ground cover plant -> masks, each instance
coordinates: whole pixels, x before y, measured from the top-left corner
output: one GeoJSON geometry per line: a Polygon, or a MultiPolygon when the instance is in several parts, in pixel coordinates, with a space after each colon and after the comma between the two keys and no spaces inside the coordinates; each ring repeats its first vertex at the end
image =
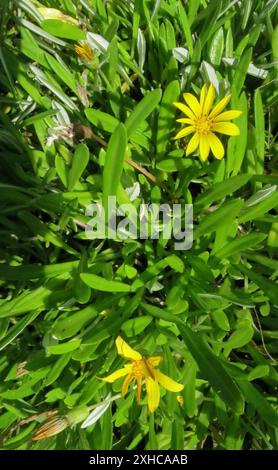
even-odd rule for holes
{"type": "Polygon", "coordinates": [[[277,449],[277,280],[278,264],[275,256],[278,243],[277,196],[277,122],[278,16],[276,0],[14,0],[1,0],[0,9],[0,242],[0,449],[216,449],[277,449]],[[177,247],[174,239],[155,238],[90,238],[85,230],[91,217],[86,210],[91,203],[102,203],[105,208],[113,195],[119,204],[131,204],[135,211],[144,203],[193,205],[193,240],[187,250],[177,247]]]}

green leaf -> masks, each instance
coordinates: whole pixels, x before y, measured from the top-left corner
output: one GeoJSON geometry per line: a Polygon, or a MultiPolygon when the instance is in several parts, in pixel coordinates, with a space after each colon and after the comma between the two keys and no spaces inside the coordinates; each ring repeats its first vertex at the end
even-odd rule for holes
{"type": "Polygon", "coordinates": [[[51,345],[47,345],[47,352],[54,355],[64,355],[73,351],[79,348],[81,343],[81,339],[76,339],[69,342],[51,345]]]}
{"type": "Polygon", "coordinates": [[[214,321],[217,325],[218,327],[224,331],[230,331],[230,326],[228,318],[224,311],[220,310],[216,310],[210,313],[214,321]]]}
{"type": "Polygon", "coordinates": [[[152,321],[152,317],[150,316],[141,316],[138,318],[130,319],[123,323],[122,328],[124,332],[128,337],[132,337],[141,333],[142,333],[152,321]]]}
{"type": "Polygon", "coordinates": [[[229,354],[232,349],[235,349],[240,348],[248,344],[251,340],[253,336],[254,332],[253,328],[248,325],[246,325],[234,331],[227,341],[224,344],[224,350],[227,355],[229,354]]]}
{"type": "Polygon", "coordinates": [[[218,250],[214,252],[215,256],[220,259],[229,257],[234,255],[239,254],[243,251],[260,243],[268,236],[261,233],[250,233],[250,234],[243,236],[231,241],[218,250]]]}
{"type": "Polygon", "coordinates": [[[244,275],[255,283],[265,294],[274,304],[276,304],[278,296],[278,288],[277,283],[257,273],[256,270],[247,268],[246,266],[241,263],[237,265],[237,267],[244,275]]]}
{"type": "Polygon", "coordinates": [[[108,196],[116,196],[118,188],[120,181],[127,144],[127,135],[125,126],[123,124],[119,124],[113,133],[109,141],[106,153],[105,164],[103,174],[103,203],[105,210],[107,210],[108,204],[108,196]]]}
{"type": "Polygon", "coordinates": [[[20,315],[31,311],[40,310],[54,306],[62,300],[67,301],[72,293],[64,288],[64,282],[56,282],[51,281],[43,286],[35,288],[30,291],[27,290],[11,300],[7,301],[0,305],[0,318],[20,315]]]}
{"type": "Polygon", "coordinates": [[[177,171],[182,171],[182,170],[190,168],[192,165],[192,161],[186,159],[178,158],[175,158],[171,159],[166,159],[161,161],[156,164],[156,168],[162,171],[168,172],[171,173],[177,171]]]}
{"type": "Polygon", "coordinates": [[[83,272],[80,276],[84,283],[86,284],[93,289],[105,292],[130,292],[131,290],[131,286],[118,281],[107,280],[107,279],[101,277],[94,274],[84,273],[83,272]]]}
{"type": "Polygon", "coordinates": [[[60,376],[63,371],[69,362],[71,358],[71,351],[67,353],[63,354],[56,362],[47,376],[45,380],[45,386],[49,386],[53,384],[60,376]]]}
{"type": "Polygon", "coordinates": [[[189,52],[192,57],[193,54],[193,44],[192,35],[190,27],[190,24],[186,13],[181,2],[179,0],[178,7],[178,13],[179,11],[178,19],[180,23],[186,42],[189,52]]]}
{"type": "Polygon", "coordinates": [[[251,175],[245,174],[240,175],[236,176],[226,179],[222,182],[216,184],[200,195],[196,199],[194,205],[194,213],[201,208],[209,206],[213,202],[220,200],[226,196],[235,192],[244,185],[251,179],[251,175]]]}
{"type": "Polygon", "coordinates": [[[162,93],[160,89],[156,89],[147,94],[136,106],[129,116],[125,122],[125,126],[127,131],[127,137],[131,136],[138,128],[143,121],[148,117],[158,104],[160,101],[162,93]]]}
{"type": "Polygon", "coordinates": [[[265,136],[265,124],[263,107],[261,94],[259,89],[255,90],[254,100],[255,122],[256,151],[257,152],[256,173],[259,174],[264,174],[264,158],[265,136]]]}
{"type": "Polygon", "coordinates": [[[175,120],[175,115],[173,106],[173,102],[179,101],[178,100],[180,93],[179,81],[175,80],[168,84],[163,94],[159,109],[156,140],[157,144],[157,152],[158,158],[162,158],[164,155],[168,144],[171,137],[172,128],[175,120]]]}
{"type": "Polygon", "coordinates": [[[113,431],[112,422],[113,424],[112,417],[111,408],[110,406],[106,412],[105,412],[101,418],[102,430],[102,434],[101,432],[102,438],[102,446],[101,448],[105,450],[110,450],[112,449],[113,431]]]}
{"type": "Polygon", "coordinates": [[[93,109],[89,108],[85,110],[85,114],[88,120],[94,125],[100,129],[104,130],[110,133],[114,132],[115,128],[118,126],[119,122],[115,117],[101,111],[97,109],[93,109]]]}
{"type": "Polygon", "coordinates": [[[211,41],[209,52],[210,62],[214,65],[220,65],[224,48],[224,36],[223,29],[221,26],[214,35],[211,41]]]}
{"type": "Polygon", "coordinates": [[[79,180],[82,174],[86,168],[89,161],[90,156],[88,147],[84,144],[80,144],[76,147],[72,160],[71,167],[68,174],[68,191],[72,191],[79,180]]]}
{"type": "Polygon", "coordinates": [[[278,417],[275,411],[265,398],[254,385],[249,382],[239,370],[232,365],[229,369],[234,377],[246,401],[253,406],[264,422],[269,425],[277,428],[278,424],[278,417]]]}
{"type": "Polygon", "coordinates": [[[57,154],[55,158],[55,166],[57,173],[65,188],[67,187],[68,173],[68,168],[63,158],[58,154],[57,154]]]}
{"type": "Polygon", "coordinates": [[[61,60],[59,61],[49,54],[45,57],[47,57],[47,61],[53,71],[57,76],[61,80],[78,96],[77,90],[76,87],[76,82],[73,75],[67,67],[61,60]]]}
{"type": "Polygon", "coordinates": [[[69,338],[73,336],[79,332],[85,324],[92,320],[97,316],[98,312],[93,305],[89,305],[89,306],[83,309],[71,314],[65,318],[60,316],[55,322],[52,328],[52,333],[53,337],[62,340],[69,338]]]}
{"type": "Polygon", "coordinates": [[[245,223],[249,221],[254,220],[260,217],[278,205],[278,190],[273,191],[273,190],[267,193],[267,197],[262,200],[256,204],[255,204],[254,200],[249,206],[248,200],[242,208],[241,212],[239,216],[239,223],[245,223]]]}
{"type": "Polygon", "coordinates": [[[183,373],[185,378],[185,387],[183,392],[184,402],[183,406],[188,417],[191,418],[195,415],[197,407],[196,396],[196,376],[197,366],[195,362],[190,358],[186,363],[183,373]]]}
{"type": "Polygon", "coordinates": [[[202,235],[211,233],[217,230],[217,228],[221,226],[224,220],[226,221],[230,220],[232,222],[237,216],[239,212],[243,205],[243,200],[232,200],[223,204],[220,208],[203,218],[199,225],[195,228],[194,233],[194,238],[196,239],[202,235]]]}
{"type": "Polygon", "coordinates": [[[73,269],[77,267],[79,261],[69,261],[69,262],[53,264],[38,265],[34,264],[30,265],[26,264],[27,265],[12,266],[5,264],[1,264],[0,279],[18,281],[16,280],[24,281],[41,278],[48,278],[57,276],[66,272],[71,273],[73,269]]]}
{"type": "Polygon", "coordinates": [[[156,437],[155,427],[154,414],[150,414],[149,419],[149,441],[148,445],[149,449],[156,449],[158,448],[157,435],[156,437]]]}
{"type": "Polygon", "coordinates": [[[248,68],[251,61],[253,51],[253,47],[248,47],[243,53],[238,64],[237,65],[233,81],[232,87],[233,93],[238,96],[240,95],[242,88],[244,84],[248,68]]]}
{"type": "Polygon", "coordinates": [[[247,146],[248,126],[248,102],[247,97],[245,92],[242,92],[238,99],[234,91],[232,102],[233,108],[242,111],[242,114],[236,119],[235,124],[239,127],[240,131],[240,135],[230,138],[228,146],[228,154],[226,172],[228,174],[237,175],[240,171],[245,155],[247,146]]]}
{"type": "Polygon", "coordinates": [[[40,313],[40,311],[36,312],[32,312],[27,315],[19,321],[11,328],[10,328],[5,336],[0,342],[0,351],[2,350],[12,342],[16,338],[22,333],[22,331],[36,319],[40,313]]]}
{"type": "Polygon", "coordinates": [[[18,215],[25,223],[34,234],[42,236],[45,240],[49,242],[55,246],[63,249],[67,252],[75,255],[78,253],[74,249],[69,246],[63,241],[62,237],[52,231],[47,225],[43,223],[36,217],[32,214],[25,211],[21,211],[18,215]]]}
{"type": "Polygon", "coordinates": [[[67,23],[63,21],[55,19],[49,19],[42,21],[41,26],[43,30],[52,35],[60,38],[69,39],[73,41],[80,41],[86,39],[86,33],[77,26],[72,24],[67,23]]]}
{"type": "Polygon", "coordinates": [[[248,375],[248,380],[250,381],[265,377],[266,376],[268,375],[270,371],[270,367],[267,365],[258,365],[251,370],[248,375]]]}

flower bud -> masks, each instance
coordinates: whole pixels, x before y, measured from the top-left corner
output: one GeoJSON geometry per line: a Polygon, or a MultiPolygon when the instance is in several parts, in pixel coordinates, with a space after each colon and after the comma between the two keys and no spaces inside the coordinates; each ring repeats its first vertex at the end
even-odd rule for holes
{"type": "Polygon", "coordinates": [[[78,25],[78,21],[76,19],[64,14],[60,10],[52,8],[39,7],[38,10],[44,20],[55,19],[53,20],[58,20],[73,24],[78,25]]]}
{"type": "Polygon", "coordinates": [[[80,422],[85,420],[89,414],[89,408],[86,406],[81,406],[71,410],[67,413],[66,417],[70,425],[74,425],[79,423],[80,422]]]}
{"type": "Polygon", "coordinates": [[[36,432],[31,439],[36,440],[41,440],[55,435],[58,434],[67,428],[70,424],[67,418],[63,416],[57,416],[59,417],[55,417],[48,420],[40,426],[39,427],[36,432]]]}

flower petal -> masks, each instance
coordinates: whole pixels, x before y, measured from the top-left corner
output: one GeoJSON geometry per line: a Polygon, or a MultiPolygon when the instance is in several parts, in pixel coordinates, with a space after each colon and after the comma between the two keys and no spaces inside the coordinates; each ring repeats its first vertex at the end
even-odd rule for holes
{"type": "Polygon", "coordinates": [[[159,404],[160,396],[160,391],[159,386],[157,381],[152,379],[153,378],[148,377],[147,379],[146,377],[146,383],[147,399],[149,412],[152,413],[156,410],[159,404]]]}
{"type": "Polygon", "coordinates": [[[157,370],[155,370],[155,377],[158,382],[167,390],[168,390],[172,392],[179,392],[184,389],[184,385],[180,384],[161,372],[157,370]]]}
{"type": "Polygon", "coordinates": [[[218,115],[214,118],[214,122],[218,122],[230,120],[234,119],[238,117],[242,114],[242,111],[236,110],[231,110],[224,112],[218,115]]]}
{"type": "Polygon", "coordinates": [[[183,103],[175,102],[173,104],[187,116],[192,119],[195,119],[195,116],[192,110],[184,104],[183,103]]]}
{"type": "Polygon", "coordinates": [[[203,109],[203,108],[207,92],[207,86],[208,85],[204,84],[201,90],[200,97],[200,104],[202,111],[203,109]]]}
{"type": "Polygon", "coordinates": [[[119,369],[108,376],[103,378],[100,379],[102,380],[111,383],[112,383],[119,378],[124,376],[130,373],[132,369],[132,365],[131,364],[129,365],[125,365],[124,368],[119,369]]]}
{"type": "Polygon", "coordinates": [[[200,104],[195,96],[190,93],[184,93],[183,95],[184,99],[190,108],[193,112],[196,117],[200,116],[202,111],[201,108],[200,104]]]}
{"type": "Polygon", "coordinates": [[[121,393],[123,398],[126,394],[131,381],[132,381],[134,377],[132,373],[130,374],[126,377],[126,378],[123,383],[121,393]]]}
{"type": "Polygon", "coordinates": [[[195,130],[196,129],[192,126],[188,126],[184,128],[176,134],[175,139],[178,139],[190,134],[194,132],[195,130]]]}
{"type": "Polygon", "coordinates": [[[214,155],[216,159],[222,159],[224,156],[224,148],[220,140],[215,134],[211,133],[209,133],[207,137],[208,137],[209,144],[214,155]]]}
{"type": "Polygon", "coordinates": [[[188,118],[180,118],[175,120],[178,122],[179,122],[193,125],[194,123],[194,121],[192,119],[188,118]]]}
{"type": "Polygon", "coordinates": [[[208,157],[210,151],[210,147],[207,135],[201,135],[200,138],[200,158],[202,161],[206,161],[208,157]]]}
{"type": "Polygon", "coordinates": [[[139,403],[141,399],[141,395],[142,383],[142,377],[138,377],[137,380],[137,402],[139,403]]]}
{"type": "Polygon", "coordinates": [[[148,362],[150,363],[152,367],[156,367],[157,366],[163,361],[163,357],[161,356],[152,356],[147,359],[147,363],[148,362]]]}
{"type": "Polygon", "coordinates": [[[117,350],[119,355],[126,359],[131,360],[139,360],[142,358],[141,354],[133,349],[119,336],[118,336],[116,340],[116,344],[117,350]]]}
{"type": "Polygon", "coordinates": [[[211,109],[215,96],[215,89],[213,85],[211,84],[210,83],[209,89],[204,102],[202,113],[204,115],[208,115],[211,109]]]}
{"type": "Polygon", "coordinates": [[[190,140],[187,146],[186,151],[186,156],[187,156],[195,151],[199,144],[200,138],[198,133],[195,133],[193,137],[190,140]]]}
{"type": "Polygon", "coordinates": [[[226,107],[229,102],[231,98],[231,95],[227,95],[229,96],[225,96],[213,109],[209,115],[210,118],[214,118],[215,117],[219,114],[220,114],[222,110],[226,107]]]}
{"type": "Polygon", "coordinates": [[[240,132],[239,128],[235,124],[228,122],[220,122],[213,125],[213,131],[232,136],[235,136],[240,134],[240,132]]]}

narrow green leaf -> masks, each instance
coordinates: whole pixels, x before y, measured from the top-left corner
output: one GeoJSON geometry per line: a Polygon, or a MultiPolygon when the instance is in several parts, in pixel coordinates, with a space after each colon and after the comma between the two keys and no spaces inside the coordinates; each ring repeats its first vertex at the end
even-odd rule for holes
{"type": "Polygon", "coordinates": [[[78,96],[77,90],[76,87],[76,83],[74,77],[70,71],[60,58],[60,61],[56,60],[52,55],[48,54],[46,55],[47,61],[53,71],[59,78],[61,80],[78,96]]]}
{"type": "Polygon", "coordinates": [[[264,215],[273,208],[277,207],[278,203],[278,190],[272,190],[267,197],[262,200],[256,204],[249,206],[248,201],[242,208],[239,218],[239,223],[245,223],[249,221],[254,220],[264,215]]]}
{"type": "Polygon", "coordinates": [[[109,141],[106,153],[105,164],[103,174],[103,203],[105,210],[107,210],[108,204],[108,196],[116,196],[121,176],[123,165],[127,144],[127,136],[126,129],[124,125],[120,123],[115,130],[112,135],[109,141]]]}
{"type": "Polygon", "coordinates": [[[178,16],[179,20],[186,42],[190,55],[191,57],[193,54],[193,44],[192,35],[190,27],[190,24],[186,13],[181,2],[179,1],[178,6],[178,10],[179,14],[178,16]]]}
{"type": "Polygon", "coordinates": [[[264,157],[265,135],[265,123],[263,107],[261,94],[259,89],[255,90],[254,101],[255,123],[256,150],[257,154],[256,169],[256,173],[260,175],[264,173],[264,157]]]}
{"type": "Polygon", "coordinates": [[[195,228],[194,233],[194,238],[196,239],[202,235],[210,233],[216,231],[218,227],[222,225],[224,219],[225,221],[229,220],[232,222],[237,216],[239,212],[243,205],[243,200],[232,200],[224,204],[220,208],[203,218],[199,225],[195,228]]]}
{"type": "Polygon", "coordinates": [[[71,351],[67,353],[63,354],[56,362],[47,376],[45,380],[45,385],[46,387],[51,385],[58,379],[65,368],[69,362],[71,358],[71,351]]]}
{"type": "Polygon", "coordinates": [[[88,285],[90,287],[96,290],[107,292],[130,292],[131,290],[131,286],[118,281],[107,280],[107,279],[101,277],[94,274],[84,273],[83,272],[80,276],[84,283],[88,285]]]}
{"type": "Polygon", "coordinates": [[[56,37],[65,39],[69,39],[73,41],[80,41],[86,39],[86,33],[77,26],[60,20],[54,19],[49,19],[42,21],[41,26],[43,30],[52,35],[56,37]]]}
{"type": "Polygon", "coordinates": [[[266,234],[258,233],[250,233],[250,234],[240,237],[230,242],[222,247],[217,251],[213,254],[220,259],[226,258],[232,256],[236,254],[240,254],[241,252],[262,242],[267,236],[266,234]]]}
{"type": "Polygon", "coordinates": [[[173,102],[178,101],[180,93],[179,81],[175,80],[168,84],[164,92],[160,105],[158,119],[156,140],[157,144],[157,154],[158,158],[162,158],[164,155],[168,144],[171,137],[172,128],[175,120],[175,115],[173,106],[173,102]]]}
{"type": "Polygon", "coordinates": [[[100,129],[104,130],[110,133],[114,132],[115,129],[119,123],[118,119],[115,118],[115,117],[96,109],[95,109],[90,108],[85,110],[85,114],[89,121],[94,125],[100,129]]]}
{"type": "Polygon", "coordinates": [[[220,65],[224,48],[224,34],[223,29],[221,26],[214,35],[211,41],[209,52],[210,62],[214,65],[220,65]]]}
{"type": "Polygon", "coordinates": [[[240,175],[229,178],[222,182],[216,184],[200,195],[196,199],[194,206],[194,212],[199,209],[208,206],[212,203],[221,199],[230,194],[232,194],[247,183],[251,179],[251,175],[245,174],[240,175]]]}
{"type": "Polygon", "coordinates": [[[112,448],[113,432],[113,424],[111,408],[110,406],[101,418],[102,428],[102,434],[101,432],[102,438],[102,444],[101,448],[104,450],[111,450],[112,448]]]}
{"type": "Polygon", "coordinates": [[[244,275],[255,283],[275,305],[276,305],[278,297],[278,284],[273,281],[257,273],[254,269],[250,269],[241,263],[236,267],[244,274],[244,275]]]}
{"type": "Polygon", "coordinates": [[[255,409],[265,423],[276,428],[278,427],[278,416],[276,412],[263,395],[252,383],[251,384],[242,372],[241,372],[239,368],[229,364],[226,364],[226,367],[237,382],[238,386],[242,393],[247,403],[251,404],[255,409]]]}
{"type": "Polygon", "coordinates": [[[16,323],[13,327],[9,329],[6,335],[0,342],[0,351],[2,350],[11,343],[14,339],[18,337],[25,328],[35,320],[40,313],[40,311],[36,312],[32,312],[16,323]]]}
{"type": "Polygon", "coordinates": [[[148,94],[138,103],[125,122],[128,137],[132,135],[138,128],[143,121],[148,117],[158,104],[161,98],[162,93],[160,89],[157,89],[152,91],[148,94]]]}
{"type": "Polygon", "coordinates": [[[54,355],[63,355],[73,351],[80,347],[81,341],[81,339],[75,339],[75,340],[64,343],[56,344],[47,346],[47,352],[54,355]]]}
{"type": "Polygon", "coordinates": [[[238,96],[239,96],[241,92],[242,88],[244,84],[248,68],[251,61],[252,56],[253,52],[253,48],[252,47],[248,47],[243,53],[238,64],[237,65],[233,81],[232,89],[234,94],[238,96]]]}
{"type": "Polygon", "coordinates": [[[52,328],[52,336],[60,340],[63,340],[71,337],[78,333],[85,324],[92,320],[97,316],[98,312],[93,305],[89,305],[89,306],[76,312],[71,314],[65,318],[64,317],[60,318],[60,317],[56,320],[52,328]]]}
{"type": "Polygon", "coordinates": [[[74,154],[72,158],[72,162],[71,167],[68,174],[68,190],[71,191],[73,190],[76,184],[79,180],[87,165],[88,164],[90,155],[89,156],[89,151],[88,147],[84,144],[79,144],[76,148],[74,154]]]}
{"type": "Polygon", "coordinates": [[[253,336],[254,332],[253,328],[249,325],[244,325],[244,326],[235,330],[224,344],[224,352],[228,355],[232,349],[235,349],[240,348],[248,344],[251,340],[253,336]]]}

